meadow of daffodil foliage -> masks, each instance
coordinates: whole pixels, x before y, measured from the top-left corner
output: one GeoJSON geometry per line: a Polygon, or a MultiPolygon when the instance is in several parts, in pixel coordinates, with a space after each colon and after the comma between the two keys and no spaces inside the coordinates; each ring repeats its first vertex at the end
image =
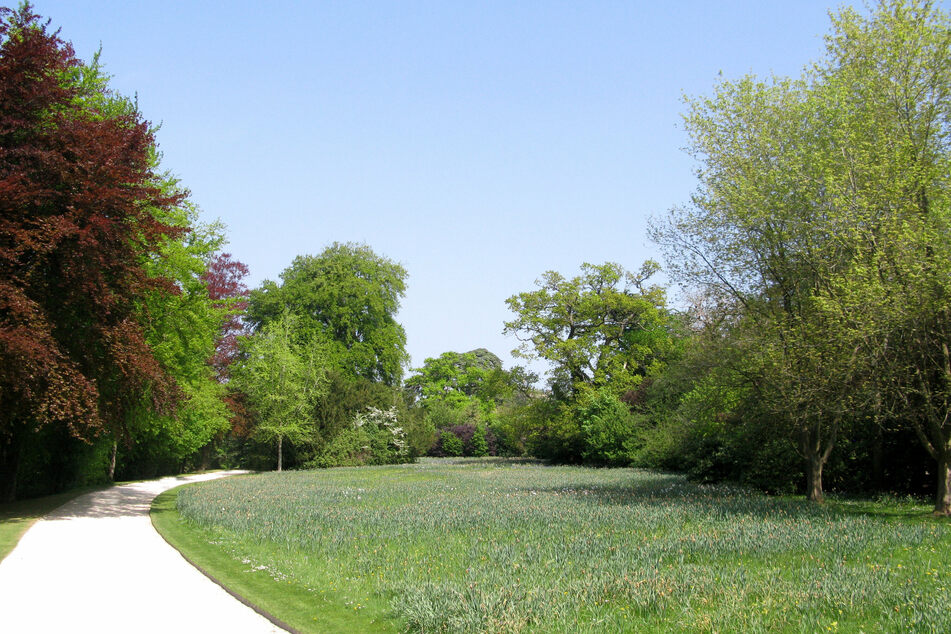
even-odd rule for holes
{"type": "Polygon", "coordinates": [[[341,603],[355,611],[373,609],[400,630],[421,632],[822,631],[951,632],[951,527],[912,502],[864,505],[851,510],[842,502],[820,506],[800,500],[770,497],[740,488],[691,484],[679,476],[628,469],[596,469],[504,461],[430,461],[421,464],[272,473],[218,480],[182,489],[177,500],[181,515],[208,539],[253,569],[307,589],[316,603],[341,603]]]}

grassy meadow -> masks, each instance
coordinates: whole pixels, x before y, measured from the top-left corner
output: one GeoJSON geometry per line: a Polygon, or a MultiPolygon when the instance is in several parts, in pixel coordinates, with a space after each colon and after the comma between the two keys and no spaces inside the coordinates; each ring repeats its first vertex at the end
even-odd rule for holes
{"type": "Polygon", "coordinates": [[[929,517],[926,506],[907,502],[813,505],[801,500],[774,498],[737,488],[691,484],[679,476],[628,469],[593,469],[501,461],[429,461],[408,465],[275,473],[229,478],[181,488],[177,503],[184,525],[205,544],[226,554],[251,574],[264,575],[312,600],[299,602],[288,623],[320,622],[318,613],[349,614],[369,629],[424,632],[817,631],[951,632],[951,531],[947,522],[929,517]]]}

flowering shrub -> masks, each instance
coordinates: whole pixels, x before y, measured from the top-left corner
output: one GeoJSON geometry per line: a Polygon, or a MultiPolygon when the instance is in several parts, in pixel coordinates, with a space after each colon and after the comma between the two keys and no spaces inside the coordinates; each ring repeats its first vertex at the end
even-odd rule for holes
{"type": "Polygon", "coordinates": [[[349,427],[342,430],[332,439],[312,464],[321,467],[374,465],[406,463],[412,461],[405,431],[398,424],[396,408],[386,410],[371,407],[355,415],[349,427]]]}

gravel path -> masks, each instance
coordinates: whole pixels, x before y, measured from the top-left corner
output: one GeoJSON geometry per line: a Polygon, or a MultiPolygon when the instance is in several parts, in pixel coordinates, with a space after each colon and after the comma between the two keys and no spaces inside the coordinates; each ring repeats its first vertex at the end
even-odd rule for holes
{"type": "Polygon", "coordinates": [[[236,472],[221,472],[123,485],[78,497],[35,523],[0,565],[0,631],[13,633],[80,632],[251,633],[284,631],[241,603],[185,561],[153,528],[148,514],[152,499],[163,491],[185,483],[230,475],[236,472]]]}

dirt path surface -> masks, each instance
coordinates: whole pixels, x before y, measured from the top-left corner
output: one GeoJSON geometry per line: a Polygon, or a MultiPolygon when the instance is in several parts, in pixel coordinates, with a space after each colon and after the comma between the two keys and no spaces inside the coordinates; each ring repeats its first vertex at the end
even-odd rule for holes
{"type": "Polygon", "coordinates": [[[241,603],[185,561],[153,528],[149,516],[150,503],[159,493],[185,483],[230,475],[236,472],[220,472],[122,485],[76,498],[35,523],[0,565],[0,633],[94,632],[236,633],[280,632],[284,631],[241,603]]]}

